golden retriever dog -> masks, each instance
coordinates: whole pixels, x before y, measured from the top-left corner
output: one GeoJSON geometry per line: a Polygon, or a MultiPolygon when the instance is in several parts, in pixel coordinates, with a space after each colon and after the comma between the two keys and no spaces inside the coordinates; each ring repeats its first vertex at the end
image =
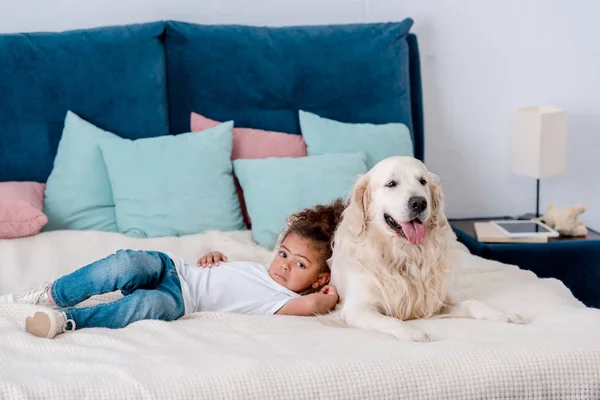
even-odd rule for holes
{"type": "Polygon", "coordinates": [[[452,299],[451,282],[456,263],[455,256],[461,249],[444,213],[442,191],[437,176],[428,171],[423,162],[411,157],[391,157],[380,162],[357,180],[348,199],[348,203],[334,237],[333,253],[330,261],[332,285],[336,287],[340,296],[340,302],[334,313],[347,325],[387,333],[403,340],[428,341],[427,333],[410,328],[404,320],[438,317],[464,317],[509,322],[519,322],[517,317],[507,316],[475,300],[471,300],[456,304],[452,299]]]}

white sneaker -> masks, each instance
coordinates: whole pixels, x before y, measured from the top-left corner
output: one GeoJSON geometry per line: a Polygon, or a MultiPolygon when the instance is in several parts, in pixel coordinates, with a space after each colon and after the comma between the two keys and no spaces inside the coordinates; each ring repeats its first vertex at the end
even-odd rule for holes
{"type": "Polygon", "coordinates": [[[46,291],[51,287],[52,283],[50,282],[42,282],[37,288],[28,291],[0,296],[0,304],[29,304],[46,306],[52,308],[61,308],[51,301],[46,291]]]}
{"type": "Polygon", "coordinates": [[[69,330],[75,330],[75,322],[71,319],[67,319],[66,313],[53,310],[48,310],[46,311],[37,312],[31,317],[26,317],[25,330],[35,336],[43,338],[52,338],[69,330]],[[71,324],[70,328],[66,328],[68,323],[71,324]]]}

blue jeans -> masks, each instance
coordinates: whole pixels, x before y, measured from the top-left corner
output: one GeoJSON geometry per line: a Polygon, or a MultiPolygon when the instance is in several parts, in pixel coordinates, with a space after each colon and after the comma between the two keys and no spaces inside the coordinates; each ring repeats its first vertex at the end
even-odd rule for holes
{"type": "Polygon", "coordinates": [[[97,327],[112,328],[121,328],[136,321],[150,319],[168,321],[180,318],[185,313],[180,281],[172,261],[164,252],[120,250],[114,254],[83,267],[54,281],[50,289],[52,298],[66,315],[75,322],[75,328],[97,327]],[[92,296],[115,291],[120,290],[124,297],[113,302],[82,308],[72,307],[92,296]]]}

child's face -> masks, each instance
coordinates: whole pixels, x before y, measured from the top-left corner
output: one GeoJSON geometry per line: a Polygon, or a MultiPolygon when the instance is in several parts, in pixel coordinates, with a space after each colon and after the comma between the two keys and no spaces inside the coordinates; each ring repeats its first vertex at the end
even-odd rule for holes
{"type": "Polygon", "coordinates": [[[301,292],[311,287],[316,288],[325,285],[329,280],[330,274],[321,272],[321,254],[315,247],[311,241],[291,232],[286,237],[277,251],[277,255],[271,264],[269,270],[269,274],[271,278],[283,286],[297,293],[301,292]]]}

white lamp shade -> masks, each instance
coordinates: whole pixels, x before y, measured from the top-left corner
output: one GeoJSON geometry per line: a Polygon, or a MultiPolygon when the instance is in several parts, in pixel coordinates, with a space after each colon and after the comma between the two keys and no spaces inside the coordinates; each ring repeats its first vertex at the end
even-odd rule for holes
{"type": "Polygon", "coordinates": [[[538,178],[542,178],[560,175],[565,172],[566,162],[566,111],[554,107],[536,106],[518,109],[515,118],[515,130],[513,160],[513,172],[522,175],[538,178]]]}

